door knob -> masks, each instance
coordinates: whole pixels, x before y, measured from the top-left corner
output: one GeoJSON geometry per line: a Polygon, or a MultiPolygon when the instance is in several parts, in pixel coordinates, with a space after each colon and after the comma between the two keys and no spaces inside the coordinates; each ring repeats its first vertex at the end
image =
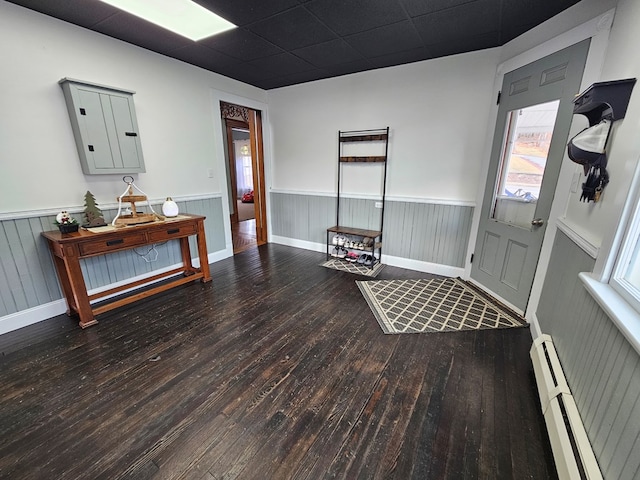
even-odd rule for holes
{"type": "Polygon", "coordinates": [[[531,224],[532,226],[539,227],[543,225],[544,224],[544,220],[542,218],[538,218],[533,220],[532,219],[531,224]]]}

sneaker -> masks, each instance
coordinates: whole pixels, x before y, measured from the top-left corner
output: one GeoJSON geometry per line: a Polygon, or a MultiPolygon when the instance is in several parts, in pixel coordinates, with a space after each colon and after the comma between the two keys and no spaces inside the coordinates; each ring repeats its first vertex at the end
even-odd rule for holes
{"type": "Polygon", "coordinates": [[[347,250],[343,248],[339,247],[338,250],[338,255],[337,253],[338,258],[344,259],[345,258],[347,254],[347,250]]]}
{"type": "Polygon", "coordinates": [[[371,255],[366,255],[366,258],[364,262],[363,261],[363,265],[370,267],[372,266],[375,260],[373,256],[371,255]]]}
{"type": "Polygon", "coordinates": [[[338,237],[337,235],[333,237],[332,242],[333,245],[338,245],[338,237]]]}
{"type": "Polygon", "coordinates": [[[334,247],[332,250],[330,255],[333,257],[338,257],[338,247],[334,247]]]}
{"type": "Polygon", "coordinates": [[[338,246],[344,246],[345,242],[346,242],[346,238],[344,236],[340,235],[338,238],[337,242],[338,246]]]}
{"type": "Polygon", "coordinates": [[[358,264],[364,264],[367,256],[366,254],[360,254],[357,261],[358,264]]]}
{"type": "Polygon", "coordinates": [[[355,263],[358,259],[358,254],[354,252],[349,252],[346,257],[346,260],[352,263],[355,263]]]}

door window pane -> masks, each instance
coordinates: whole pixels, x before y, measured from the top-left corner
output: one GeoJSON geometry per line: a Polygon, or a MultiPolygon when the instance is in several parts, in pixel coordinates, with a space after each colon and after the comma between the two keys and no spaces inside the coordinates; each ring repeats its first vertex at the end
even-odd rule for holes
{"type": "Polygon", "coordinates": [[[508,113],[505,129],[505,137],[502,149],[500,169],[494,197],[492,218],[501,222],[530,229],[535,212],[537,200],[539,196],[559,105],[559,100],[515,110],[508,113]]]}

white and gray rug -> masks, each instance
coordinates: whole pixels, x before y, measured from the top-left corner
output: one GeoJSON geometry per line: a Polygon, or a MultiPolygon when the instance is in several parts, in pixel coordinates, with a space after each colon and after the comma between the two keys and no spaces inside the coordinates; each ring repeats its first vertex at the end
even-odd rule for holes
{"type": "Polygon", "coordinates": [[[357,263],[352,263],[339,259],[331,259],[321,264],[321,266],[328,268],[366,276],[375,278],[384,267],[384,264],[376,263],[373,268],[357,263]]]}
{"type": "Polygon", "coordinates": [[[457,278],[436,278],[438,279],[357,281],[358,286],[374,314],[384,333],[388,334],[411,333],[446,332],[469,330],[522,327],[527,325],[526,320],[497,302],[493,302],[485,295],[481,294],[462,280],[457,278]]]}

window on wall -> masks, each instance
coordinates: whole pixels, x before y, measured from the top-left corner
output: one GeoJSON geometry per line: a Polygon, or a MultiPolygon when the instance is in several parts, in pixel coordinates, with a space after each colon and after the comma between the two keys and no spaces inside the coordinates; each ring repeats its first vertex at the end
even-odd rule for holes
{"type": "Polygon", "coordinates": [[[616,232],[613,245],[607,255],[604,264],[601,269],[597,268],[598,273],[580,273],[580,277],[587,289],[597,302],[614,322],[633,347],[640,353],[640,164],[638,164],[623,212],[618,232],[616,232]]]}
{"type": "Polygon", "coordinates": [[[234,146],[236,154],[236,173],[238,196],[240,198],[244,194],[251,192],[254,189],[253,184],[252,161],[249,140],[234,140],[234,146]]]}
{"type": "Polygon", "coordinates": [[[640,201],[636,199],[634,210],[628,226],[625,238],[619,251],[615,266],[609,283],[618,293],[638,311],[640,312],[640,207],[640,201]]]}

